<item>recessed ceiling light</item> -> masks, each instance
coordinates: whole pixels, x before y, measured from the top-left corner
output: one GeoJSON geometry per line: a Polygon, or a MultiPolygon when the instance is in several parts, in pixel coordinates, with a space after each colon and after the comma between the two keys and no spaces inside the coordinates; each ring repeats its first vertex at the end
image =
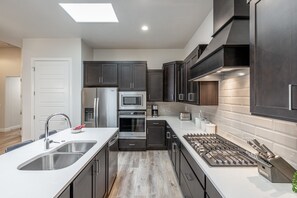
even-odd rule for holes
{"type": "Polygon", "coordinates": [[[244,76],[246,74],[242,72],[239,72],[238,75],[240,76],[244,76]]]}
{"type": "Polygon", "coordinates": [[[77,22],[118,22],[118,20],[111,3],[60,3],[59,5],[77,22]]]}
{"type": "Polygon", "coordinates": [[[148,29],[149,29],[147,25],[144,25],[140,28],[144,31],[148,31],[148,29]]]}

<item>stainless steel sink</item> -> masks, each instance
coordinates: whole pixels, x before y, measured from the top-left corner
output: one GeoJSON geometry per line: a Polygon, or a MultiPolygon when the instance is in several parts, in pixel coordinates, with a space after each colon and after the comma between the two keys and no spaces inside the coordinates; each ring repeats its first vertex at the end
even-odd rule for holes
{"type": "Polygon", "coordinates": [[[23,164],[18,167],[19,170],[55,170],[64,168],[71,165],[76,162],[79,158],[83,156],[83,154],[81,153],[48,153],[41,155],[34,158],[23,164]]]}
{"type": "Polygon", "coordinates": [[[68,142],[64,144],[50,152],[39,155],[33,158],[22,164],[17,168],[20,170],[30,170],[34,171],[43,170],[55,170],[64,168],[69,166],[73,164],[88,151],[98,142],[96,141],[71,141],[73,142],[68,142]]]}
{"type": "Polygon", "coordinates": [[[55,152],[61,152],[78,153],[85,153],[93,147],[96,143],[96,141],[88,141],[84,142],[82,141],[80,142],[70,142],[65,144],[61,146],[56,149],[55,148],[55,152]]]}

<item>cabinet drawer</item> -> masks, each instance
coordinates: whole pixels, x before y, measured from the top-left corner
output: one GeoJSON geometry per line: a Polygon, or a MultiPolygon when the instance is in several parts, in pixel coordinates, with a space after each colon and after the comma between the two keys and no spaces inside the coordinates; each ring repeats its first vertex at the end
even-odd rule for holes
{"type": "Polygon", "coordinates": [[[182,193],[184,197],[185,198],[192,198],[192,196],[185,180],[184,176],[182,174],[180,177],[180,186],[182,193]]]}
{"type": "Polygon", "coordinates": [[[146,150],[146,140],[134,139],[128,140],[130,139],[120,139],[119,142],[119,149],[125,151],[125,150],[128,151],[146,150]]]}
{"type": "Polygon", "coordinates": [[[164,120],[147,120],[147,125],[150,126],[165,126],[165,122],[167,121],[164,120]]]}
{"type": "Polygon", "coordinates": [[[187,161],[190,165],[198,179],[204,189],[205,189],[205,176],[203,171],[202,170],[192,157],[183,145],[181,145],[181,150],[183,154],[187,161]]]}
{"type": "Polygon", "coordinates": [[[220,194],[210,181],[206,176],[206,192],[209,198],[222,198],[222,196],[220,194]]]}
{"type": "Polygon", "coordinates": [[[200,197],[204,197],[205,192],[202,186],[198,180],[198,179],[193,171],[187,161],[183,155],[181,155],[181,175],[183,175],[185,182],[187,185],[189,189],[192,196],[196,198],[200,197]]]}

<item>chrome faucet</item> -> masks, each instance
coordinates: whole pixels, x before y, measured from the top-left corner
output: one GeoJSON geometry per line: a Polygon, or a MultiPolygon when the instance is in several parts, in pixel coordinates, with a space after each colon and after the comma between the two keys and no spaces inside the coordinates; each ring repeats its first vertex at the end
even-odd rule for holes
{"type": "Polygon", "coordinates": [[[49,137],[49,122],[53,117],[57,116],[61,116],[65,117],[68,123],[68,125],[71,129],[71,126],[72,128],[70,119],[66,114],[62,113],[55,113],[57,114],[53,114],[48,117],[45,124],[45,149],[49,149],[50,142],[49,137]]]}

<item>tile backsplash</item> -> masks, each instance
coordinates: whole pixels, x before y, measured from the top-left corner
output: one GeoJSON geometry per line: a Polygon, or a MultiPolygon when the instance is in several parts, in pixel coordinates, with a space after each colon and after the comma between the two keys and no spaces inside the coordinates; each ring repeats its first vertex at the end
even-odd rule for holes
{"type": "MultiPolygon", "coordinates": [[[[291,163],[297,169],[297,123],[283,121],[274,119],[251,115],[250,110],[250,75],[240,76],[234,76],[225,77],[220,81],[219,98],[219,106],[198,106],[180,103],[157,103],[159,108],[159,115],[178,115],[179,112],[187,110],[192,113],[193,118],[198,117],[199,111],[201,110],[206,118],[217,125],[217,133],[241,145],[247,146],[246,141],[249,139],[256,138],[262,143],[266,144],[272,151],[281,156],[291,163]]],[[[151,115],[151,110],[149,108],[148,115],[151,115]]]]}

